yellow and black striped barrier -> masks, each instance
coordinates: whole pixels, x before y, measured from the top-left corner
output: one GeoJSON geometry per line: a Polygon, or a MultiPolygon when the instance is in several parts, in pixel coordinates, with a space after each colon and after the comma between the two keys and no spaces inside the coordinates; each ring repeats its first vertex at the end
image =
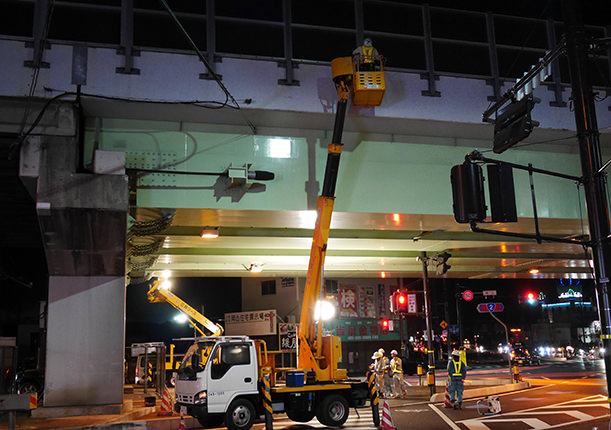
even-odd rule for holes
{"type": "Polygon", "coordinates": [[[373,423],[375,427],[380,427],[379,403],[379,399],[377,390],[375,382],[375,373],[370,371],[367,372],[368,390],[372,411],[373,423]]]}
{"type": "Polygon", "coordinates": [[[263,376],[261,385],[262,391],[262,401],[264,409],[265,415],[265,430],[273,430],[273,414],[271,396],[271,391],[269,375],[267,374],[263,376]]]}

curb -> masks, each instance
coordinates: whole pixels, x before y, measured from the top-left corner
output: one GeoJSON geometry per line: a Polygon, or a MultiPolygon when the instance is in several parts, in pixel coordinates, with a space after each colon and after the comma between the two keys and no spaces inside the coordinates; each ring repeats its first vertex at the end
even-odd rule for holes
{"type": "MultiPolygon", "coordinates": [[[[480,397],[495,394],[500,394],[509,392],[518,391],[523,389],[530,388],[531,384],[527,381],[523,381],[518,383],[487,387],[483,388],[471,389],[464,390],[463,395],[463,399],[480,397]]],[[[430,401],[434,403],[440,402],[444,400],[444,393],[436,393],[431,396],[430,401]]]]}

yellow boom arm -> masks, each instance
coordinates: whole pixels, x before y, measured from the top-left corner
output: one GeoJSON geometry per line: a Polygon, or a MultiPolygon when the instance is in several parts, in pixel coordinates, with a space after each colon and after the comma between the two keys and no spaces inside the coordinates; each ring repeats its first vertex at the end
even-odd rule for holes
{"type": "Polygon", "coordinates": [[[331,63],[333,80],[337,90],[338,98],[333,135],[328,148],[328,155],[322,192],[317,201],[317,218],[315,226],[307,274],[299,328],[299,345],[298,366],[308,372],[310,378],[313,372],[316,382],[324,382],[345,379],[347,374],[345,369],[337,369],[341,358],[341,342],[338,336],[323,336],[322,321],[314,321],[314,313],[316,304],[321,295],[322,271],[325,259],[334,202],[335,187],[338,175],[339,163],[343,145],[341,141],[347,104],[352,91],[353,103],[360,106],[377,106],[381,103],[385,88],[382,60],[378,62],[378,67],[367,71],[360,71],[357,59],[349,57],[335,58],[331,63]]]}
{"type": "Polygon", "coordinates": [[[222,326],[213,322],[194,309],[173,293],[169,289],[161,288],[161,283],[158,281],[154,281],[147,293],[147,297],[150,303],[163,302],[167,302],[177,309],[185,313],[188,317],[191,323],[202,336],[219,336],[222,335],[224,330],[222,326]],[[204,332],[198,325],[198,324],[208,330],[212,334],[206,335],[204,332]]]}

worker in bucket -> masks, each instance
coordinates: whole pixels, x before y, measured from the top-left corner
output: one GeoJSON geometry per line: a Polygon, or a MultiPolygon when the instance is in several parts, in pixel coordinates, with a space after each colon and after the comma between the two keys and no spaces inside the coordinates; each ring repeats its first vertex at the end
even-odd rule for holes
{"type": "Polygon", "coordinates": [[[392,358],[390,361],[390,372],[392,377],[393,385],[393,397],[397,398],[401,396],[405,398],[407,395],[407,391],[405,383],[403,376],[402,361],[398,354],[396,350],[392,350],[391,353],[392,358]]]}
{"type": "Polygon", "coordinates": [[[451,403],[453,404],[454,409],[461,409],[462,407],[464,385],[464,381],[467,372],[466,365],[460,358],[460,353],[457,349],[451,352],[451,359],[449,360],[447,368],[449,377],[449,384],[448,389],[451,403]]]}

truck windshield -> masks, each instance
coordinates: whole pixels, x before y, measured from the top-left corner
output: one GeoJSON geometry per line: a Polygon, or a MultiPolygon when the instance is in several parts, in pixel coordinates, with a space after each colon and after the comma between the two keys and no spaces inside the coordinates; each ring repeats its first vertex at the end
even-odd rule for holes
{"type": "Polygon", "coordinates": [[[191,346],[188,350],[179,368],[179,374],[187,372],[189,373],[194,371],[198,372],[204,369],[215,343],[213,340],[209,342],[199,342],[191,346]]]}

